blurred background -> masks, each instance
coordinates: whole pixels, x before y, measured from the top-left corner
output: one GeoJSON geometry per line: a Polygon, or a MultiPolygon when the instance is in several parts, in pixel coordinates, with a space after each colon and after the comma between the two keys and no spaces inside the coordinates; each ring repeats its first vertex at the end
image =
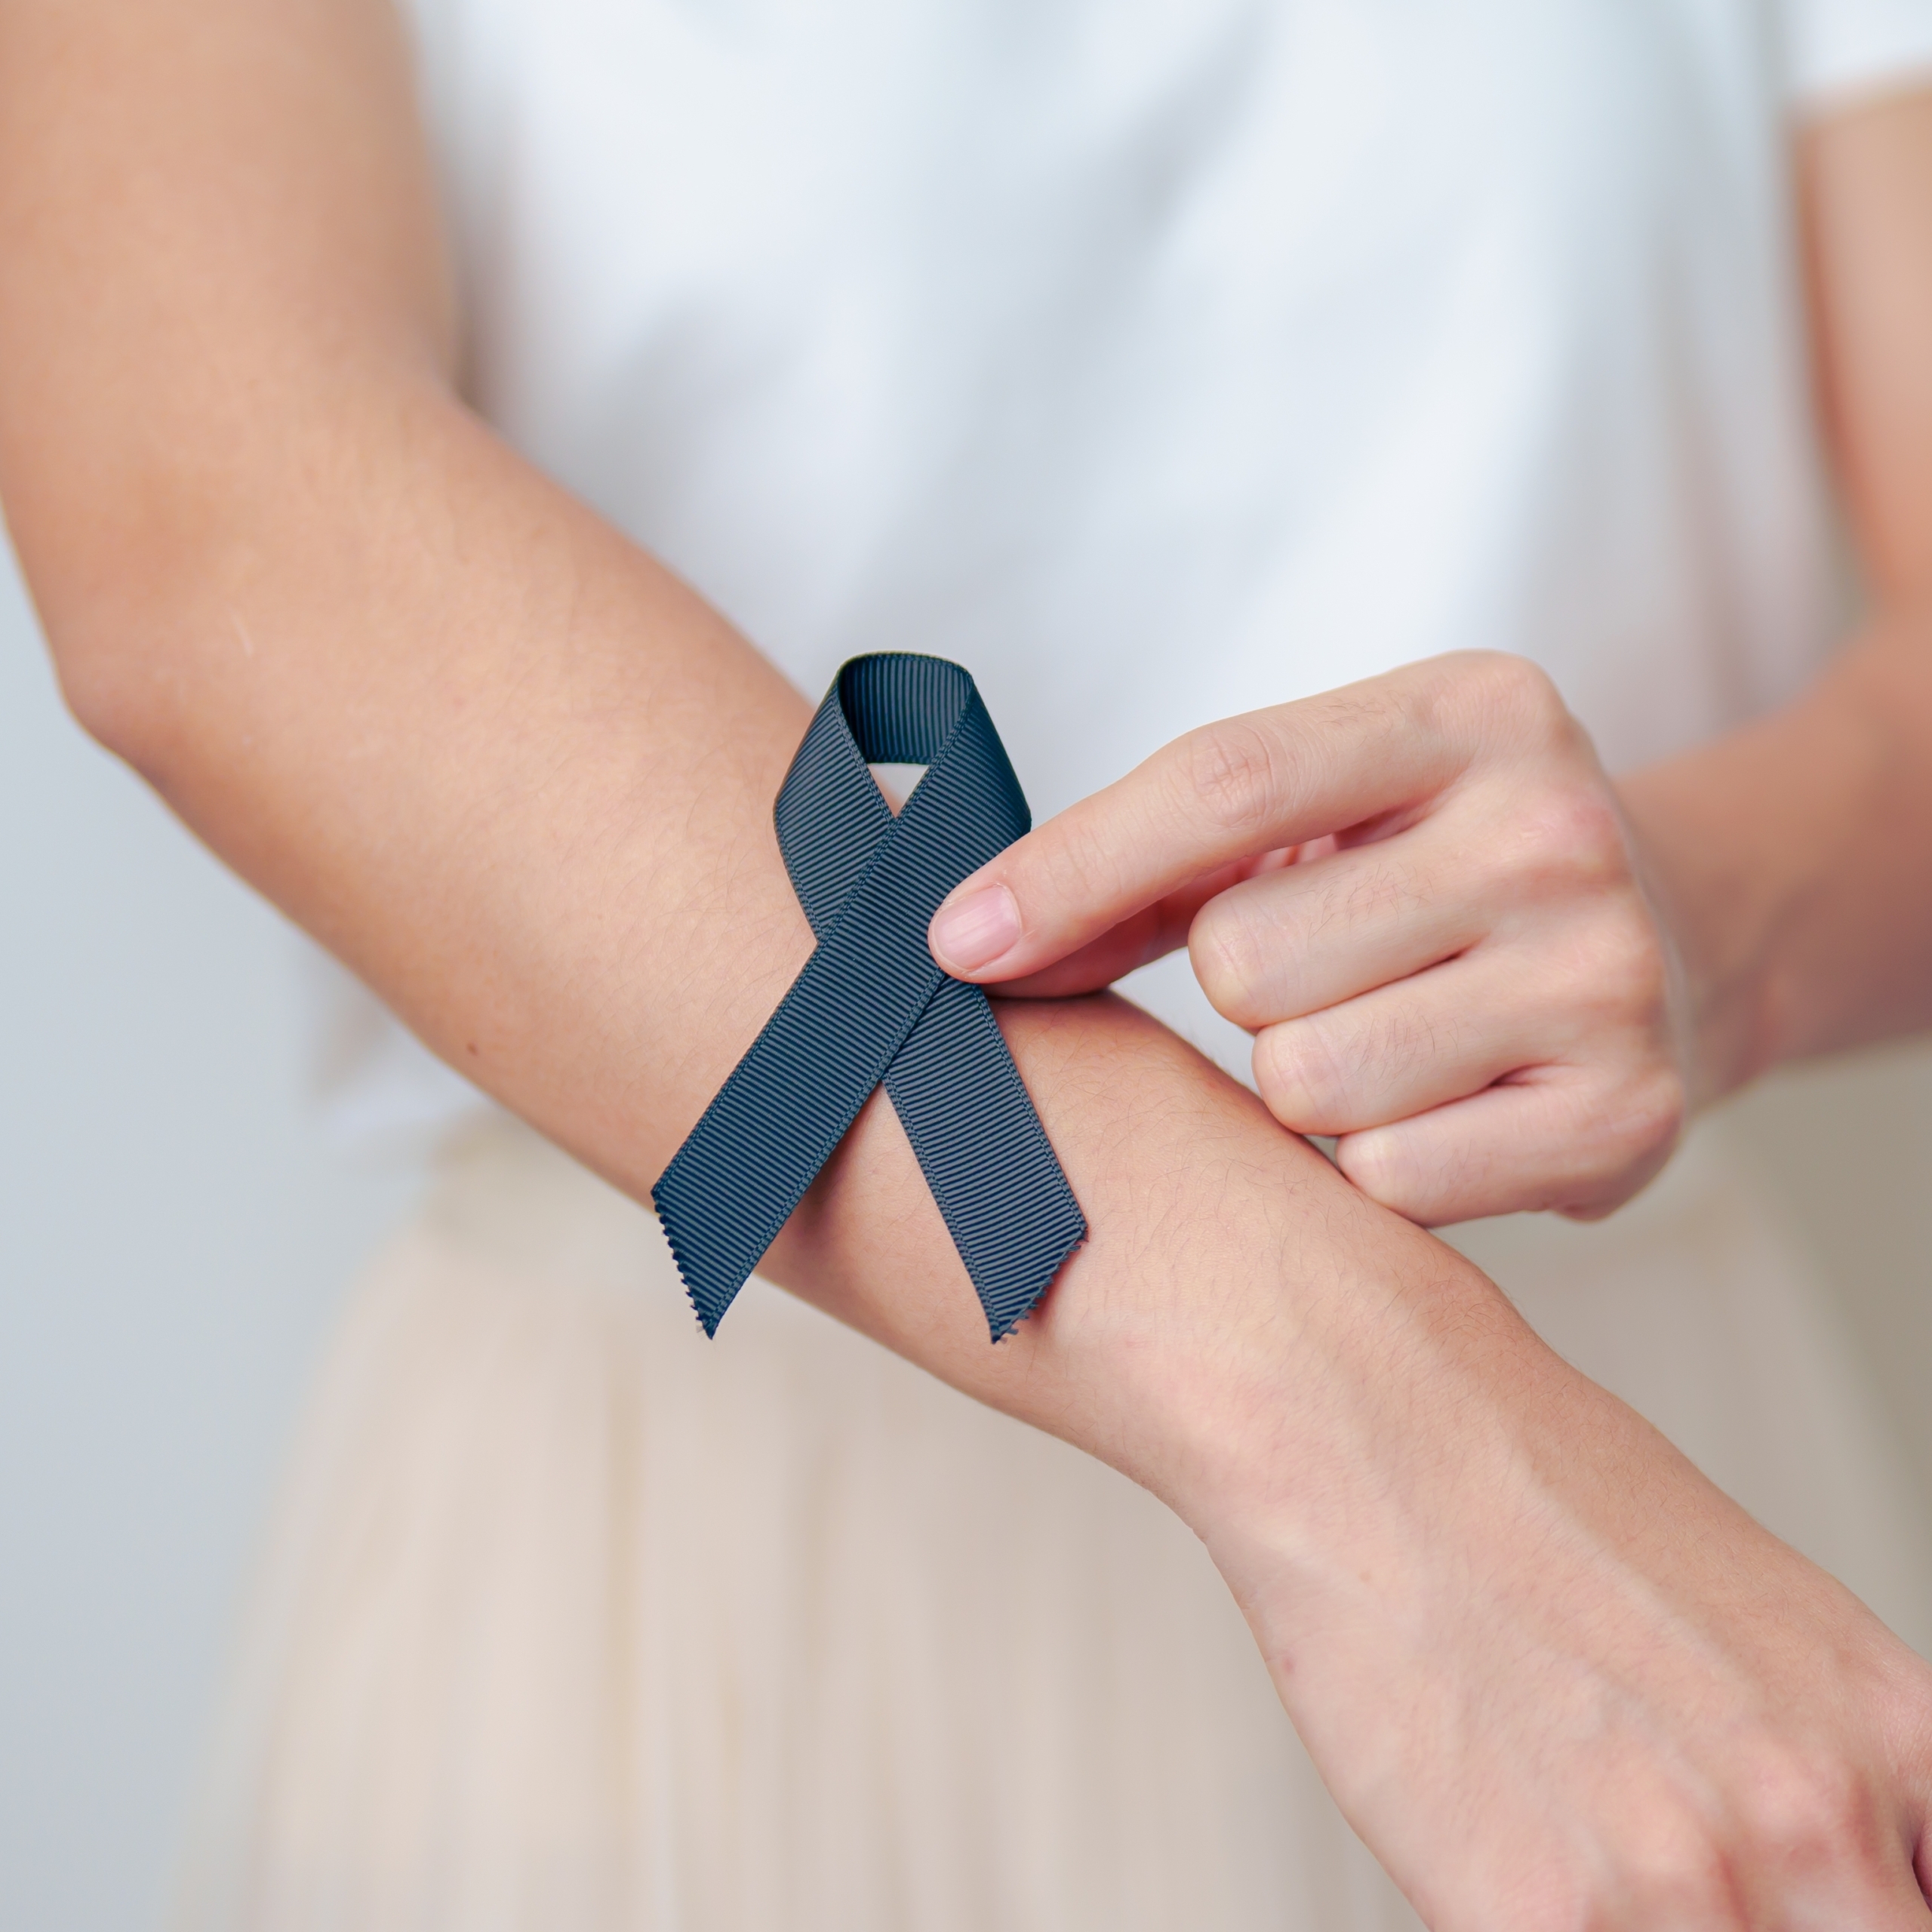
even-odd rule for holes
{"type": "Polygon", "coordinates": [[[148,1932],[163,1922],[171,1854],[245,1569],[306,1374],[348,1275],[405,1198],[407,1175],[350,1169],[324,1146],[306,1109],[297,1019],[297,936],[196,845],[134,777],[85,740],[63,711],[10,557],[0,546],[0,1926],[8,1932],[148,1932]]]}
{"type": "MultiPolygon", "coordinates": [[[[204,1736],[235,1602],[306,1376],[349,1275],[408,1198],[407,1171],[349,1168],[326,1147],[307,1108],[299,1044],[296,937],[198,848],[133,778],[83,738],[63,710],[11,561],[0,556],[0,1927],[33,1932],[146,1932],[163,1923],[173,1844],[204,1736]]],[[[1932,1050],[1931,1042],[1786,1075],[1732,1108],[1731,1130],[1770,1177],[1838,1297],[1932,1502],[1932,1050]]]]}

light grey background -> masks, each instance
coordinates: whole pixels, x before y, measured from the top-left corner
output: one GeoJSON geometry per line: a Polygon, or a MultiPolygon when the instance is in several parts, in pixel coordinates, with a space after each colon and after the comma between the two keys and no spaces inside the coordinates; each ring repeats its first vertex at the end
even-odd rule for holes
{"type": "Polygon", "coordinates": [[[16,579],[0,544],[0,1927],[8,1932],[144,1932],[161,1924],[171,1852],[239,1580],[309,1363],[346,1277],[401,1202],[400,1181],[349,1171],[325,1152],[304,1115],[291,929],[204,854],[135,779],[85,740],[62,709],[16,579]]]}
{"type": "MultiPolygon", "coordinates": [[[[348,1272],[401,1205],[402,1179],[347,1170],[325,1152],[304,1114],[290,932],[191,842],[137,782],[85,741],[63,712],[11,568],[0,561],[0,1927],[33,1932],[146,1932],[162,1923],[171,1855],[240,1580],[309,1364],[348,1272]]],[[[1932,1047],[1786,1076],[1740,1109],[1742,1137],[1777,1179],[1843,1300],[1932,1497],[1932,1047]]]]}

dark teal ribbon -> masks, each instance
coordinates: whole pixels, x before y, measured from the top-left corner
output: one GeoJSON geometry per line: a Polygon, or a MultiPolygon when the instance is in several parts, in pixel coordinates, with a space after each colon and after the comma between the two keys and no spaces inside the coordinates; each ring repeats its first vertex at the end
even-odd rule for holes
{"type": "Polygon", "coordinates": [[[794,888],[819,942],[800,975],[655,1185],[654,1199],[695,1310],[710,1334],[876,1086],[884,1084],[980,1300],[995,1342],[1026,1317],[1086,1231],[1085,1223],[981,989],[943,975],[925,938],[931,918],[952,888],[1029,830],[1031,815],[971,675],[946,660],[906,653],[854,658],[842,667],[802,741],[775,803],[777,840],[794,888]],[[895,818],[867,768],[872,762],[925,764],[926,774],[895,818]]]}

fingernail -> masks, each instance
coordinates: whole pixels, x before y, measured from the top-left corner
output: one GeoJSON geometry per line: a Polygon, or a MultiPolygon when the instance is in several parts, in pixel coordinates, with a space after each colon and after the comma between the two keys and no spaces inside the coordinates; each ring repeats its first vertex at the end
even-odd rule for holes
{"type": "Polygon", "coordinates": [[[934,957],[941,966],[955,976],[971,974],[1008,951],[1020,937],[1020,922],[1017,904],[1011,891],[1002,884],[994,884],[973,889],[943,905],[932,921],[928,937],[934,957]]]}

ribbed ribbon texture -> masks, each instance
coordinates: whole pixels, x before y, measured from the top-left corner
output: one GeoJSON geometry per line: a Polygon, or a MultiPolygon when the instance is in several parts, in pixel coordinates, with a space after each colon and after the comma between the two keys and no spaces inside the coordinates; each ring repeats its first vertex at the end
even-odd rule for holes
{"type": "Polygon", "coordinates": [[[995,1342],[1024,1320],[1086,1232],[1086,1225],[982,991],[943,974],[926,943],[929,921],[951,888],[1029,830],[1031,815],[972,677],[946,660],[896,652],[862,657],[844,665],[808,731],[775,803],[777,837],[794,888],[818,940],[812,957],[656,1184],[653,1197],[694,1309],[710,1334],[876,1086],[884,1084],[977,1291],[995,1342]],[[872,762],[924,764],[927,771],[896,818],[867,768],[872,762]]]}

